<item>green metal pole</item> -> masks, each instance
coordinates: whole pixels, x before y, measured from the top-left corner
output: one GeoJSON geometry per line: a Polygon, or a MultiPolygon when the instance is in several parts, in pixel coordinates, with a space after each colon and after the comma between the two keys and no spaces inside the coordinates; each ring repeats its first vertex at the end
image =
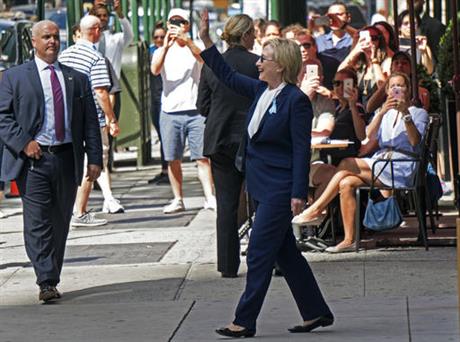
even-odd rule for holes
{"type": "Polygon", "coordinates": [[[158,21],[162,19],[162,1],[160,0],[155,0],[155,5],[156,21],[158,21]]]}
{"type": "Polygon", "coordinates": [[[270,0],[270,12],[269,19],[272,20],[279,20],[279,1],[277,0],[270,0]]]}
{"type": "Polygon", "coordinates": [[[167,20],[168,15],[170,10],[170,5],[169,0],[163,0],[163,18],[164,22],[168,21],[167,20]]]}
{"type": "Polygon", "coordinates": [[[75,23],[80,21],[80,20],[82,16],[82,0],[75,0],[74,3],[75,13],[75,23]]]}
{"type": "Polygon", "coordinates": [[[67,9],[67,30],[68,42],[68,46],[73,45],[74,42],[72,36],[71,29],[73,25],[74,25],[76,21],[75,16],[75,8],[73,5],[69,5],[67,9]]]}
{"type": "Polygon", "coordinates": [[[182,8],[182,0],[175,0],[174,3],[174,7],[178,8],[182,8]]]}
{"type": "Polygon", "coordinates": [[[38,20],[43,20],[45,16],[44,15],[44,0],[38,0],[37,3],[37,12],[38,20]]]}
{"type": "Polygon", "coordinates": [[[138,7],[138,0],[132,0],[131,2],[132,22],[132,26],[134,34],[134,41],[137,43],[139,39],[139,26],[138,7]]]}
{"type": "Polygon", "coordinates": [[[121,2],[122,6],[122,10],[123,14],[126,18],[128,18],[129,6],[129,1],[127,0],[122,0],[121,2]]]}
{"type": "MultiPolygon", "coordinates": [[[[149,28],[149,36],[153,30],[155,24],[157,20],[155,9],[155,1],[153,0],[149,0],[149,9],[150,13],[149,28]]],[[[149,38],[150,40],[150,37],[149,38]]]]}
{"type": "Polygon", "coordinates": [[[142,0],[143,15],[142,19],[143,25],[143,40],[148,42],[150,41],[149,36],[149,20],[150,22],[148,11],[148,0],[142,0]]]}

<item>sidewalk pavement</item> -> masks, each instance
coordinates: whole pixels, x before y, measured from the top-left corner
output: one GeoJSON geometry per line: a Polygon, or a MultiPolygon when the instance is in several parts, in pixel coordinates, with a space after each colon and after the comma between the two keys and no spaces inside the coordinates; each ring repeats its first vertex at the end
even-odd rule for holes
{"type": "MultiPolygon", "coordinates": [[[[52,305],[38,304],[34,273],[23,247],[21,205],[18,199],[7,199],[0,206],[10,216],[0,221],[0,341],[132,341],[215,341],[220,339],[213,331],[231,320],[236,303],[243,288],[246,269],[243,257],[239,279],[222,279],[216,271],[215,212],[203,209],[203,196],[193,163],[184,163],[184,188],[186,212],[172,215],[162,215],[162,208],[172,196],[168,185],[151,185],[146,181],[159,171],[157,167],[134,171],[130,169],[117,170],[113,175],[113,191],[126,209],[126,213],[114,215],[97,214],[108,218],[109,225],[95,228],[73,228],[70,233],[60,288],[64,298],[52,305]]],[[[331,327],[320,329],[310,334],[291,334],[285,329],[301,321],[284,278],[274,277],[258,323],[256,340],[267,341],[429,341],[459,341],[457,295],[456,249],[452,247],[434,247],[427,251],[422,248],[404,248],[378,249],[338,255],[310,253],[305,254],[336,317],[336,323],[331,327]]],[[[90,205],[96,211],[101,210],[102,196],[100,192],[93,192],[90,205]]]]}

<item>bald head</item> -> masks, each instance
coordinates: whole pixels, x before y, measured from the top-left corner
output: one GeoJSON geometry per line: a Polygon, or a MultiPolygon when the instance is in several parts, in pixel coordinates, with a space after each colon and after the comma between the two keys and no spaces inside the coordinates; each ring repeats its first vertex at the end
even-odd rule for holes
{"type": "Polygon", "coordinates": [[[44,20],[36,23],[32,28],[32,44],[35,50],[36,56],[44,61],[49,64],[53,64],[57,59],[58,54],[60,49],[59,30],[58,26],[53,22],[48,20],[44,20]]]}
{"type": "Polygon", "coordinates": [[[38,22],[33,25],[31,30],[32,32],[32,36],[38,36],[43,29],[47,26],[57,28],[59,31],[57,24],[50,20],[43,20],[38,22]]]}
{"type": "Polygon", "coordinates": [[[93,43],[97,43],[99,40],[101,32],[101,27],[100,29],[101,24],[100,20],[95,16],[91,15],[85,15],[80,21],[80,23],[81,37],[93,43]]]}

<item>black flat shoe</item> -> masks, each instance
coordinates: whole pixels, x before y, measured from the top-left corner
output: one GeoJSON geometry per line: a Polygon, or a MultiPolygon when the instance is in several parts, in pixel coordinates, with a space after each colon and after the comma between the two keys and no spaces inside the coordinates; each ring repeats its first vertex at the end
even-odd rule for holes
{"type": "Polygon", "coordinates": [[[220,335],[223,336],[235,338],[245,338],[254,337],[255,333],[255,331],[251,331],[247,329],[246,328],[240,331],[236,331],[230,330],[231,329],[225,327],[225,328],[216,329],[215,332],[220,335]]]}
{"type": "Polygon", "coordinates": [[[320,316],[319,319],[308,325],[298,325],[288,329],[291,333],[300,333],[309,332],[319,327],[324,327],[332,325],[334,321],[334,317],[331,315],[327,315],[329,316],[320,316]]]}

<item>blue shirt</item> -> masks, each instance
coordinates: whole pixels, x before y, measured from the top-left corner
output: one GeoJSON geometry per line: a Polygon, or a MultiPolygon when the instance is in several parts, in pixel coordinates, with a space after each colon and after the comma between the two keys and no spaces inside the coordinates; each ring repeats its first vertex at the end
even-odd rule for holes
{"type": "Polygon", "coordinates": [[[339,40],[335,46],[334,46],[332,37],[333,33],[332,31],[328,33],[320,36],[316,38],[316,43],[317,47],[318,57],[322,64],[324,75],[324,79],[323,83],[325,87],[332,89],[332,81],[338,68],[342,61],[346,58],[350,51],[353,41],[351,36],[347,33],[339,40]]]}
{"type": "Polygon", "coordinates": [[[56,61],[53,65],[63,92],[64,108],[65,136],[64,141],[58,141],[56,137],[55,130],[54,103],[54,99],[51,82],[51,72],[48,66],[50,65],[35,55],[35,63],[36,63],[43,91],[44,99],[45,103],[44,108],[44,115],[43,124],[39,132],[34,138],[40,145],[46,146],[72,142],[70,123],[70,119],[67,107],[66,91],[63,73],[58,63],[56,61]]]}

